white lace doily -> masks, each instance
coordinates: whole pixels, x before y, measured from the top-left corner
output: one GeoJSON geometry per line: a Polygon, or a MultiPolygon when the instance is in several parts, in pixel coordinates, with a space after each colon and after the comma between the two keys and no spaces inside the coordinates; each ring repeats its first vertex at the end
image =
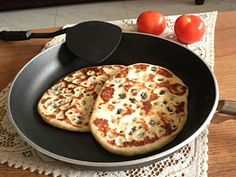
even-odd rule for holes
{"type": "MultiPolygon", "coordinates": [[[[16,132],[8,118],[7,111],[7,98],[10,85],[0,92],[0,163],[6,163],[12,167],[26,169],[30,170],[32,172],[37,172],[41,174],[66,177],[132,177],[140,176],[145,177],[151,177],[155,176],[162,177],[206,177],[208,167],[207,163],[208,159],[208,148],[207,144],[208,140],[207,136],[208,130],[206,129],[193,141],[185,146],[179,151],[173,155],[161,161],[141,168],[123,171],[106,172],[96,171],[83,171],[78,168],[78,166],[56,160],[42,154],[27,144],[16,132]]],[[[214,63],[214,34],[215,24],[217,16],[217,12],[208,12],[206,13],[202,13],[196,14],[202,17],[207,27],[206,33],[201,41],[186,46],[200,56],[213,71],[214,63]]],[[[173,30],[173,26],[175,21],[178,16],[167,16],[167,27],[165,31],[162,35],[164,37],[172,40],[176,40],[173,30]]],[[[119,25],[125,31],[136,31],[136,19],[127,19],[129,20],[115,21],[110,22],[119,25]]],[[[64,41],[64,34],[53,39],[45,45],[44,49],[56,44],[64,41]]]]}

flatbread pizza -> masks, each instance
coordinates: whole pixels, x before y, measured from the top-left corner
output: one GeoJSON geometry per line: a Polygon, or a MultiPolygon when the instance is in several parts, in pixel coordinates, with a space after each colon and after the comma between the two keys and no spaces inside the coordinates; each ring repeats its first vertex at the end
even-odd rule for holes
{"type": "Polygon", "coordinates": [[[111,79],[106,81],[97,98],[90,120],[90,128],[92,133],[95,138],[104,148],[113,153],[127,156],[147,153],[154,150],[159,149],[174,139],[176,136],[182,129],[187,119],[187,105],[188,89],[181,79],[167,69],[162,67],[143,63],[138,63],[126,67],[117,72],[111,79]]]}
{"type": "Polygon", "coordinates": [[[85,132],[89,131],[89,119],[97,96],[106,80],[107,80],[123,67],[122,65],[104,65],[106,66],[101,66],[86,68],[76,71],[68,75],[61,79],[54,85],[44,93],[40,100],[38,104],[38,111],[44,121],[53,126],[67,130],[85,132]]]}

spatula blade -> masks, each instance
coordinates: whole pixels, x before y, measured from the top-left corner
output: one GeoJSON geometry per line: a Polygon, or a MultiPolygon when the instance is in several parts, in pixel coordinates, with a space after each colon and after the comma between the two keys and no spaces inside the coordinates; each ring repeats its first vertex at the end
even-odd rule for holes
{"type": "Polygon", "coordinates": [[[88,22],[83,22],[70,28],[66,31],[66,44],[69,50],[74,54],[80,58],[84,59],[92,63],[99,63],[103,61],[109,57],[118,46],[121,40],[122,36],[122,32],[121,28],[115,25],[106,22],[98,21],[86,21],[88,22]]]}

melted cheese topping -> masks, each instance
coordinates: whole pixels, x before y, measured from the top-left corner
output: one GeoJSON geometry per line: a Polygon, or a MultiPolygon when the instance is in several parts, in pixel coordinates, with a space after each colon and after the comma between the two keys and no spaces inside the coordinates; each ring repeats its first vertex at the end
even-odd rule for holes
{"type": "Polygon", "coordinates": [[[123,148],[126,147],[133,147],[144,146],[148,144],[152,144],[161,139],[175,134],[182,126],[186,120],[187,116],[187,102],[188,90],[184,83],[180,79],[167,69],[162,67],[146,64],[133,64],[121,70],[110,80],[106,81],[99,95],[90,121],[91,127],[97,135],[94,136],[102,139],[111,146],[123,148]]]}
{"type": "Polygon", "coordinates": [[[61,127],[66,126],[63,128],[67,129],[67,125],[73,126],[75,131],[89,131],[89,120],[92,109],[98,94],[102,87],[105,81],[115,74],[119,70],[124,67],[120,65],[108,65],[106,66],[101,66],[82,69],[72,73],[66,76],[59,81],[53,86],[49,89],[44,94],[39,102],[38,107],[40,114],[46,119],[53,119],[61,124],[60,128],[61,127]]]}

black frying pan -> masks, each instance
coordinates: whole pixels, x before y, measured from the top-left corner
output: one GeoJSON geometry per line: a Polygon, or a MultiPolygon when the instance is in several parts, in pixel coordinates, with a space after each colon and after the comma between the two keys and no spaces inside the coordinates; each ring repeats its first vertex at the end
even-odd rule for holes
{"type": "Polygon", "coordinates": [[[58,45],[40,54],[33,59],[19,72],[14,81],[11,88],[9,98],[9,111],[11,119],[19,134],[31,145],[38,150],[47,155],[60,160],[79,165],[83,167],[95,169],[110,170],[124,169],[142,166],[158,161],[178,150],[198,136],[210,122],[216,109],[219,96],[217,83],[212,73],[203,61],[196,55],[189,50],[173,42],[160,38],[152,36],[133,33],[123,33],[122,41],[115,52],[106,60],[99,65],[112,64],[122,64],[127,65],[140,62],[153,64],[163,66],[174,72],[177,76],[181,78],[188,87],[190,92],[188,101],[189,101],[188,109],[189,113],[187,121],[182,132],[177,136],[175,140],[163,148],[147,154],[130,157],[126,157],[112,154],[102,148],[95,140],[90,133],[79,133],[71,132],[52,127],[43,121],[37,111],[37,104],[43,93],[57,81],[62,77],[71,72],[92,65],[86,61],[77,59],[67,48],[65,44],[58,45]]]}

